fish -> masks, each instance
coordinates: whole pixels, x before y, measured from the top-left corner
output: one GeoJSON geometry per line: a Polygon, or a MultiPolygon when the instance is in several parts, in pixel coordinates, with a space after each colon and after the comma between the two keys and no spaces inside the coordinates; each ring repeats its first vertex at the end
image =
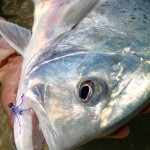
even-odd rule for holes
{"type": "Polygon", "coordinates": [[[34,0],[35,9],[34,12],[34,22],[32,32],[15,24],[4,21],[0,21],[0,33],[3,37],[23,58],[21,78],[17,94],[17,104],[20,110],[27,110],[20,115],[20,122],[21,132],[18,134],[18,123],[14,121],[14,133],[16,148],[19,150],[24,150],[43,149],[45,142],[51,150],[73,150],[92,140],[112,133],[118,129],[134,117],[145,107],[150,103],[150,69],[150,8],[150,1],[142,0],[61,0],[34,0]],[[22,100],[21,95],[24,95],[22,100]]]}
{"type": "Polygon", "coordinates": [[[24,114],[24,112],[30,110],[28,109],[21,109],[19,108],[20,106],[23,102],[23,94],[21,97],[22,100],[20,104],[16,107],[13,103],[9,103],[8,106],[9,107],[14,118],[14,120],[18,119],[17,120],[19,127],[19,135],[21,133],[21,129],[20,118],[20,114],[21,116],[23,112],[24,114]]]}

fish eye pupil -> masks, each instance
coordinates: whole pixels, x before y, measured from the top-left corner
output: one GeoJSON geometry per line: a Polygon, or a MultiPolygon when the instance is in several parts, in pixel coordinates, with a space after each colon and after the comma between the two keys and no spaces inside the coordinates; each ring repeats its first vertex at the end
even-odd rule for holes
{"type": "Polygon", "coordinates": [[[80,98],[85,99],[87,99],[89,91],[89,86],[83,86],[81,89],[80,94],[80,98]]]}
{"type": "Polygon", "coordinates": [[[89,102],[90,100],[91,95],[92,97],[92,92],[93,86],[92,81],[88,80],[86,81],[84,81],[81,85],[79,92],[79,96],[82,102],[89,102]]]}

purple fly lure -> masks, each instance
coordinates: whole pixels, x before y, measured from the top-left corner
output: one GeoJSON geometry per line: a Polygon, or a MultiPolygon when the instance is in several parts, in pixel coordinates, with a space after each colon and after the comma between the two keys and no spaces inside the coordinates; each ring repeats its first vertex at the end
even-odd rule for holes
{"type": "Polygon", "coordinates": [[[21,97],[21,102],[19,106],[15,106],[13,103],[9,103],[8,106],[11,110],[11,112],[14,118],[14,120],[17,119],[19,126],[19,135],[21,132],[21,126],[20,119],[20,115],[22,115],[22,113],[30,109],[24,109],[18,108],[22,105],[23,101],[23,99],[24,93],[21,97]]]}

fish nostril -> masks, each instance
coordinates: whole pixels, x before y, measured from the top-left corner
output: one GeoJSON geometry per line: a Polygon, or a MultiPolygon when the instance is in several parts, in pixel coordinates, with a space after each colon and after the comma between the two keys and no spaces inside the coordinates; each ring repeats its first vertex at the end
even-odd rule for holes
{"type": "Polygon", "coordinates": [[[89,92],[89,86],[85,85],[87,86],[83,86],[81,89],[80,94],[80,98],[84,100],[87,99],[89,92]]]}

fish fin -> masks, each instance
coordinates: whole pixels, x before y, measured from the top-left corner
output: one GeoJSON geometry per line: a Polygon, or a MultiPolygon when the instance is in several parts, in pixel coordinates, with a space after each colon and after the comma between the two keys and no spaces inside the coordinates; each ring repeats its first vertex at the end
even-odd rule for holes
{"type": "Polygon", "coordinates": [[[19,26],[15,24],[8,22],[4,20],[0,20],[0,34],[6,41],[9,45],[17,51],[17,53],[21,54],[22,56],[24,55],[24,51],[28,44],[31,37],[31,32],[25,28],[19,26]]]}
{"type": "Polygon", "coordinates": [[[48,39],[52,39],[58,36],[63,33],[72,29],[77,26],[78,23],[94,8],[99,1],[100,0],[71,0],[73,1],[67,0],[58,0],[50,1],[34,0],[35,5],[34,20],[34,25],[32,31],[34,32],[36,31],[37,32],[36,37],[42,29],[42,35],[43,33],[43,27],[45,32],[45,37],[48,37],[48,39]]]}

